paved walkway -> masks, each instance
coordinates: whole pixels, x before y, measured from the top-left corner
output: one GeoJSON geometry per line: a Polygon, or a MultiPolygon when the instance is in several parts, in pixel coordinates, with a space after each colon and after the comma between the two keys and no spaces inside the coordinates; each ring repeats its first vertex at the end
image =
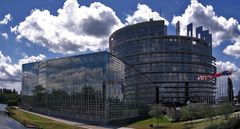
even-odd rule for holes
{"type": "MultiPolygon", "coordinates": [[[[203,121],[209,119],[207,118],[203,118],[202,119],[198,119],[187,121],[182,122],[184,123],[194,123],[203,121]]],[[[229,116],[231,117],[235,117],[240,116],[240,111],[236,112],[234,112],[234,113],[229,116]]],[[[215,119],[216,119],[220,117],[224,117],[222,116],[216,116],[212,118],[215,119]]]]}
{"type": "Polygon", "coordinates": [[[53,116],[48,116],[41,114],[36,113],[21,109],[19,109],[26,112],[31,113],[35,115],[36,115],[50,119],[55,121],[60,122],[74,126],[83,128],[88,129],[131,129],[133,128],[121,127],[108,126],[94,125],[87,124],[76,122],[71,121],[58,118],[52,117],[53,116]]]}

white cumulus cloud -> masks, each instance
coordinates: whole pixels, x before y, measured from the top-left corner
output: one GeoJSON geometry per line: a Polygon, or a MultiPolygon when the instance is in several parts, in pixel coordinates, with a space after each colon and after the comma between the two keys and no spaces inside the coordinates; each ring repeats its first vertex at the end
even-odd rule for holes
{"type": "Polygon", "coordinates": [[[49,10],[44,10],[34,9],[29,16],[15,27],[11,27],[11,31],[17,35],[16,38],[19,42],[23,38],[27,39],[33,43],[39,44],[47,48],[52,52],[65,54],[69,54],[88,51],[95,51],[104,50],[108,49],[108,39],[110,34],[114,31],[126,25],[132,24],[145,21],[148,21],[151,16],[156,20],[162,19],[166,21],[166,24],[169,24],[167,20],[159,15],[157,12],[153,11],[146,5],[142,4],[138,4],[137,9],[132,15],[127,15],[125,21],[126,22],[122,22],[111,8],[99,2],[92,3],[89,7],[85,6],[81,6],[76,0],[66,0],[62,8],[58,9],[57,14],[58,15],[54,15],[49,12],[49,10]]]}
{"type": "Polygon", "coordinates": [[[0,52],[0,87],[5,88],[14,88],[18,90],[18,91],[22,88],[20,88],[22,73],[22,64],[32,62],[40,61],[47,58],[45,56],[41,54],[40,54],[37,56],[32,56],[30,57],[26,56],[22,59],[19,60],[18,63],[13,63],[10,57],[8,56],[3,55],[1,51],[0,52]]]}
{"type": "Polygon", "coordinates": [[[55,16],[51,14],[48,10],[42,10],[36,9],[32,11],[30,16],[26,17],[25,21],[22,22],[18,25],[10,29],[17,34],[18,39],[23,38],[27,39],[33,43],[39,44],[43,46],[48,48],[50,51],[55,52],[69,54],[76,52],[83,52],[88,50],[92,51],[96,51],[101,50],[108,48],[108,37],[113,31],[122,26],[123,26],[120,20],[112,9],[104,5],[99,2],[94,2],[88,7],[84,6],[80,6],[76,0],[68,0],[64,2],[63,8],[58,9],[58,14],[55,16]]]}
{"type": "Polygon", "coordinates": [[[0,24],[8,24],[8,22],[12,20],[12,18],[11,14],[7,14],[7,16],[6,14],[2,20],[0,20],[0,24]]]}
{"type": "Polygon", "coordinates": [[[239,39],[236,41],[234,41],[234,44],[230,45],[227,46],[223,51],[225,54],[235,56],[233,57],[239,58],[240,56],[240,36],[239,39]]]}
{"type": "Polygon", "coordinates": [[[191,0],[191,2],[185,10],[183,14],[180,16],[174,16],[172,22],[172,24],[174,24],[178,21],[180,21],[181,29],[181,33],[182,35],[186,35],[186,27],[189,23],[193,23],[194,27],[203,26],[204,29],[208,29],[212,34],[213,38],[213,47],[215,47],[221,44],[221,42],[225,41],[226,40],[231,40],[235,42],[234,46],[238,46],[238,48],[233,49],[233,47],[227,47],[225,51],[226,54],[235,56],[239,56],[240,51],[239,47],[240,31],[239,23],[236,19],[232,18],[226,19],[226,18],[222,16],[218,16],[211,5],[204,6],[196,0],[191,0]]]}
{"type": "Polygon", "coordinates": [[[4,39],[8,39],[8,34],[6,33],[0,33],[1,35],[4,39]]]}
{"type": "Polygon", "coordinates": [[[126,19],[127,23],[125,24],[135,24],[140,22],[149,21],[150,18],[153,18],[155,20],[164,20],[166,25],[170,24],[169,23],[165,18],[161,17],[159,13],[155,11],[151,11],[153,10],[148,6],[144,4],[138,4],[137,6],[137,10],[131,15],[127,15],[127,18],[126,19]]]}
{"type": "Polygon", "coordinates": [[[220,72],[226,70],[233,71],[237,71],[238,69],[238,68],[235,64],[230,62],[230,61],[225,62],[221,61],[217,61],[216,64],[216,68],[217,66],[218,72],[220,72]]]}
{"type": "Polygon", "coordinates": [[[25,54],[24,58],[19,60],[18,65],[22,66],[20,65],[32,62],[41,61],[47,58],[46,57],[46,56],[42,54],[40,54],[37,56],[31,56],[29,57],[25,54]]]}

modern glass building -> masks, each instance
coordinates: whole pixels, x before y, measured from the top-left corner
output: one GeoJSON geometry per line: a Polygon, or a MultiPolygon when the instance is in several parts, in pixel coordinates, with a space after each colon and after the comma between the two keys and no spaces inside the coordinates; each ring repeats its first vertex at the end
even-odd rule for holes
{"type": "Polygon", "coordinates": [[[23,65],[22,98],[22,107],[26,109],[42,113],[68,118],[75,118],[78,120],[88,121],[96,123],[110,123],[127,120],[125,118],[135,118],[138,114],[138,110],[136,110],[136,106],[125,99],[122,92],[125,84],[126,86],[124,75],[124,65],[120,60],[113,56],[109,52],[103,51],[105,52],[100,52],[88,54],[74,56],[31,63],[23,65]]]}
{"type": "Polygon", "coordinates": [[[22,102],[21,106],[26,109],[50,115],[97,123],[111,123],[128,121],[129,119],[143,116],[147,111],[150,104],[160,103],[171,106],[177,106],[185,104],[189,101],[192,102],[201,102],[214,103],[215,99],[215,88],[216,80],[206,81],[197,80],[198,76],[214,73],[216,70],[215,63],[215,59],[212,55],[212,40],[211,35],[208,30],[205,30],[201,27],[196,28],[196,37],[193,37],[193,28],[191,23],[187,27],[187,36],[179,36],[179,22],[177,28],[177,35],[167,35],[167,28],[163,21],[156,21],[150,20],[150,21],[127,26],[116,31],[110,36],[109,41],[110,53],[105,51],[101,52],[80,55],[24,64],[22,67],[23,71],[22,90],[22,102]]]}
{"type": "Polygon", "coordinates": [[[197,76],[214,73],[216,71],[215,64],[215,59],[212,55],[212,40],[211,35],[208,30],[204,30],[201,26],[196,29],[196,37],[193,37],[192,23],[187,26],[187,36],[179,36],[179,22],[177,28],[177,35],[167,35],[167,28],[163,21],[154,21],[151,19],[150,21],[127,26],[124,27],[116,31],[110,36],[109,41],[110,52],[130,65],[125,67],[126,75],[125,77],[126,81],[126,88],[124,88],[124,93],[126,98],[149,104],[160,103],[168,105],[179,105],[186,104],[187,101],[194,102],[201,102],[214,103],[215,99],[215,88],[216,80],[206,81],[201,81],[197,80],[197,76]],[[148,77],[146,78],[137,73],[139,71],[146,76],[148,77]],[[138,69],[136,70],[132,69],[131,67],[138,69]]]}

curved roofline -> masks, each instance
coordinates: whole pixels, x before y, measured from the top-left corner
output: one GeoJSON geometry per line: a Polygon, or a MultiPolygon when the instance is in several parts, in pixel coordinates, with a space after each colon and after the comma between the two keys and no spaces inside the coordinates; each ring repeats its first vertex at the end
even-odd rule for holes
{"type": "MultiPolygon", "coordinates": [[[[209,45],[207,44],[206,44],[204,40],[200,38],[194,37],[185,36],[179,35],[159,35],[155,36],[148,36],[140,37],[136,39],[129,39],[123,42],[126,43],[133,41],[140,40],[149,39],[153,39],[158,38],[156,39],[163,38],[179,38],[186,39],[190,40],[199,41],[205,44],[205,45],[209,45]]],[[[112,43],[113,45],[112,41],[109,40],[109,49],[111,46],[112,43]]],[[[210,45],[209,47],[211,47],[210,45]]]]}
{"type": "MultiPolygon", "coordinates": [[[[161,38],[166,37],[171,37],[180,38],[184,38],[196,40],[203,40],[203,39],[195,37],[191,37],[184,35],[158,35],[156,36],[149,36],[141,37],[137,39],[134,40],[136,40],[141,39],[152,38],[156,38],[163,37],[161,38]]],[[[110,39],[112,36],[116,31],[111,35],[110,34],[110,39]]]]}
{"type": "Polygon", "coordinates": [[[164,23],[164,27],[165,25],[166,27],[165,22],[164,20],[155,20],[153,21],[146,21],[134,24],[128,25],[125,26],[113,32],[109,37],[109,38],[113,37],[111,36],[114,35],[114,34],[120,32],[118,31],[124,30],[124,29],[133,27],[143,24],[149,23],[152,22],[150,23],[155,22],[162,22],[163,21],[164,23]]]}
{"type": "MultiPolygon", "coordinates": [[[[128,25],[125,26],[113,32],[109,37],[109,42],[111,37],[112,39],[112,36],[119,32],[120,31],[124,30],[125,29],[130,28],[143,24],[157,22],[164,22],[165,23],[165,21],[163,20],[156,20],[152,21],[146,21],[134,24],[128,25]]],[[[170,35],[166,34],[167,35],[157,35],[160,36],[173,36],[178,37],[191,38],[197,40],[195,39],[199,40],[203,40],[200,38],[196,37],[192,36],[192,37],[185,35],[176,35],[178,34],[174,35],[170,35]]],[[[165,24],[163,25],[166,26],[165,24]]]]}

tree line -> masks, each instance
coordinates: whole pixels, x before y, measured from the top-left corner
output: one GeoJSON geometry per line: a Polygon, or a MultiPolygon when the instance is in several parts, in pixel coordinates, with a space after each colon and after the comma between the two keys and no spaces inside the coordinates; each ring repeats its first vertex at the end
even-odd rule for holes
{"type": "Polygon", "coordinates": [[[11,90],[11,89],[2,88],[1,90],[0,88],[0,103],[7,104],[9,106],[17,106],[20,101],[20,96],[16,90],[15,89],[11,90]]]}

